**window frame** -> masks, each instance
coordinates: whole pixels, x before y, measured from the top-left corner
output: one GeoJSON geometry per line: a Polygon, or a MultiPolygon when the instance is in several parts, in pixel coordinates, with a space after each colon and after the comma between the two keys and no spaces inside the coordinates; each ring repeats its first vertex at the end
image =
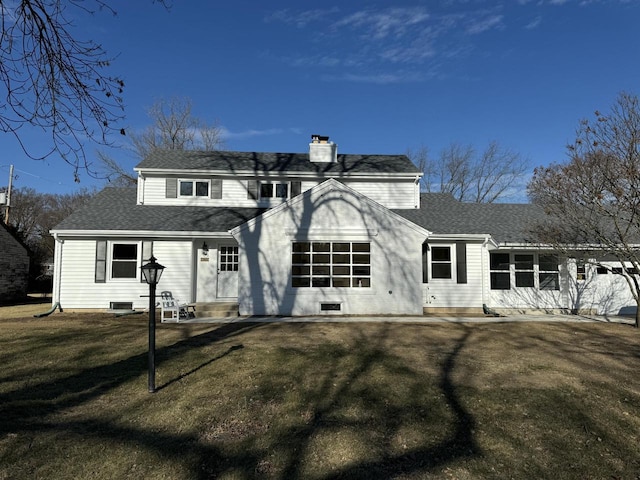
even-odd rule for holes
{"type": "Polygon", "coordinates": [[[535,277],[536,257],[534,253],[514,252],[513,255],[514,276],[515,288],[535,288],[535,277]],[[517,257],[530,257],[530,260],[524,260],[521,258],[518,261],[517,257]],[[522,285],[518,283],[523,279],[528,279],[522,285]],[[523,263],[526,263],[526,267],[523,268],[523,263]]]}
{"type": "Polygon", "coordinates": [[[108,280],[116,282],[135,282],[140,280],[140,271],[142,250],[141,242],[137,241],[110,241],[108,251],[108,280]],[[134,245],[136,250],[135,260],[131,258],[127,259],[114,259],[115,248],[120,245],[134,245]],[[131,264],[135,263],[133,271],[136,275],[132,276],[114,276],[114,263],[116,264],[120,263],[124,264],[127,263],[131,264]]]}
{"type": "Polygon", "coordinates": [[[258,181],[258,186],[257,190],[258,200],[264,201],[285,200],[291,198],[291,181],[258,181]],[[269,195],[263,195],[263,188],[269,187],[270,193],[269,195]],[[278,193],[279,187],[285,187],[284,196],[278,193]]]}
{"type": "Polygon", "coordinates": [[[511,290],[511,252],[498,252],[490,252],[489,266],[490,274],[490,290],[511,290]],[[506,268],[498,268],[499,265],[504,265],[504,261],[494,264],[493,259],[499,255],[507,257],[507,264],[506,268]],[[506,276],[508,280],[506,286],[498,286],[498,279],[502,279],[506,276]]]}
{"type": "Polygon", "coordinates": [[[542,254],[538,253],[538,289],[541,291],[560,291],[560,260],[557,254],[542,254]],[[556,259],[552,262],[545,262],[545,264],[554,264],[554,268],[550,269],[543,269],[542,266],[543,263],[542,258],[547,257],[556,259]],[[543,280],[543,276],[550,278],[556,278],[553,282],[553,286],[549,289],[547,282],[543,280]]]}
{"type": "Polygon", "coordinates": [[[371,262],[371,242],[367,241],[335,240],[303,240],[291,242],[291,265],[289,286],[294,289],[370,289],[372,285],[371,262]]]}
{"type": "Polygon", "coordinates": [[[181,178],[177,180],[177,198],[209,198],[211,194],[211,183],[210,179],[195,179],[181,178]],[[182,186],[184,184],[191,183],[191,194],[182,194],[182,186]],[[198,184],[206,184],[207,190],[205,195],[198,194],[198,184]]]}
{"type": "Polygon", "coordinates": [[[489,262],[490,282],[489,286],[492,291],[533,288],[539,291],[557,291],[561,290],[561,283],[562,262],[561,258],[554,253],[531,252],[525,251],[495,251],[489,252],[490,256],[489,262]],[[533,274],[534,278],[533,285],[518,285],[518,273],[529,275],[533,274]],[[533,262],[532,269],[530,261],[524,269],[522,263],[526,262],[521,257],[520,265],[516,259],[519,256],[532,256],[533,262]],[[498,256],[507,256],[509,260],[508,267],[504,261],[495,264],[494,259],[498,256]],[[504,281],[507,275],[509,279],[508,287],[504,281]],[[500,284],[498,284],[498,278],[502,279],[500,284]],[[547,268],[551,265],[551,269],[547,268]]]}
{"type": "Polygon", "coordinates": [[[453,268],[452,247],[449,245],[430,245],[430,253],[431,279],[436,280],[451,280],[453,277],[453,268]],[[447,251],[447,258],[445,259],[435,258],[434,251],[447,251]],[[435,266],[440,267],[448,267],[448,269],[445,268],[444,272],[436,274],[436,270],[441,270],[435,266]]]}

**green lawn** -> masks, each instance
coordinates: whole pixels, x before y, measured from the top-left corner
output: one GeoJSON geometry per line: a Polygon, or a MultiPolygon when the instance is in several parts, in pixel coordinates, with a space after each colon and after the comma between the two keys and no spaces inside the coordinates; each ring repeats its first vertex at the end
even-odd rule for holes
{"type": "Polygon", "coordinates": [[[427,479],[431,478],[474,479],[635,479],[640,478],[640,332],[625,324],[295,324],[159,325],[157,335],[157,394],[147,393],[147,318],[64,313],[42,318],[0,319],[0,479],[116,478],[217,479],[427,479]]]}

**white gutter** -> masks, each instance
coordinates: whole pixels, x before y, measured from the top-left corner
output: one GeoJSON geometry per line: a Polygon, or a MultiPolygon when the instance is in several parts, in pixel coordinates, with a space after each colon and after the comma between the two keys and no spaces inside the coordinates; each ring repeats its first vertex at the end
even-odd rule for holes
{"type": "Polygon", "coordinates": [[[118,231],[110,230],[52,230],[51,232],[54,236],[73,237],[105,237],[122,238],[126,237],[147,238],[180,238],[227,239],[232,238],[228,232],[214,232],[192,231],[161,231],[151,230],[153,231],[141,230],[137,231],[131,230],[122,230],[118,231]]]}

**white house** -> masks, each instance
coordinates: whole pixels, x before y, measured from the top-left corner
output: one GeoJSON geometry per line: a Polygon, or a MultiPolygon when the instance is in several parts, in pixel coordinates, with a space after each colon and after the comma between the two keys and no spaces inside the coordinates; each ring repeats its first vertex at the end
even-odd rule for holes
{"type": "Polygon", "coordinates": [[[90,204],[68,217],[52,231],[56,242],[53,301],[68,309],[145,308],[148,289],[139,272],[152,253],[166,268],[157,289],[171,291],[176,298],[200,304],[236,303],[240,315],[392,314],[399,315],[454,312],[481,313],[484,305],[498,311],[587,311],[604,314],[622,313],[635,305],[623,277],[592,265],[588,259],[562,257],[533,243],[528,232],[532,224],[544,214],[530,204],[472,204],[459,202],[447,194],[420,194],[421,173],[405,155],[342,155],[327,137],[313,135],[308,153],[283,153],[171,151],[156,151],[137,165],[138,188],[105,188],[90,204]]]}

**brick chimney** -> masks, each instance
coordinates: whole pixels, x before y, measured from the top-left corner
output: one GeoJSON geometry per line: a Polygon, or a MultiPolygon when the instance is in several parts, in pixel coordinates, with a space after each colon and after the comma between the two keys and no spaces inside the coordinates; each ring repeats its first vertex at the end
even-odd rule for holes
{"type": "Polygon", "coordinates": [[[309,156],[311,162],[326,163],[335,163],[337,160],[337,145],[329,141],[329,137],[313,134],[311,137],[311,142],[309,145],[309,156]]]}

